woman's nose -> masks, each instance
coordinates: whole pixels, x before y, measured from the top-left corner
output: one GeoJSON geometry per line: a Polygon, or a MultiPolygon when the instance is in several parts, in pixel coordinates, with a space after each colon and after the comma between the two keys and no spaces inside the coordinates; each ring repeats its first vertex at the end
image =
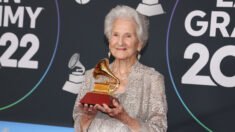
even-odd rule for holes
{"type": "Polygon", "coordinates": [[[118,45],[121,46],[124,44],[124,42],[123,44],[124,38],[121,36],[120,36],[118,41],[118,45]]]}

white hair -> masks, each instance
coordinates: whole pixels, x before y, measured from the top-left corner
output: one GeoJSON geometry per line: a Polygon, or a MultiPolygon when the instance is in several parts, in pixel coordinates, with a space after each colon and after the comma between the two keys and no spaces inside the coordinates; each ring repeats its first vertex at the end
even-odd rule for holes
{"type": "Polygon", "coordinates": [[[144,16],[140,14],[134,9],[128,6],[120,5],[119,5],[114,8],[106,15],[105,19],[104,28],[104,32],[105,36],[109,39],[111,35],[112,28],[114,23],[117,18],[132,19],[135,23],[136,30],[138,38],[139,41],[143,43],[143,47],[144,47],[148,39],[148,34],[149,20],[144,16]]]}

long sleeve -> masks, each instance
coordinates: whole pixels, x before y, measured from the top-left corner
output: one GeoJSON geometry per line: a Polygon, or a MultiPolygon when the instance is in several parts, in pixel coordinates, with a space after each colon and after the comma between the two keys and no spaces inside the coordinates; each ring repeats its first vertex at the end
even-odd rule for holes
{"type": "Polygon", "coordinates": [[[82,112],[78,106],[78,103],[86,93],[90,91],[92,82],[91,75],[92,75],[92,71],[90,70],[85,73],[85,78],[83,82],[75,102],[73,113],[74,125],[75,132],[79,132],[80,128],[80,121],[82,113],[82,112]]]}
{"type": "MultiPolygon", "coordinates": [[[[128,82],[126,86],[126,89],[124,93],[115,95],[115,96],[123,106],[125,110],[130,116],[138,121],[139,132],[166,132],[167,128],[167,105],[165,91],[164,79],[162,75],[158,72],[152,68],[143,65],[138,62],[132,66],[131,72],[128,77],[128,82]]],[[[89,132],[131,132],[127,125],[124,124],[120,121],[111,117],[104,113],[98,111],[96,116],[89,126],[89,132]]],[[[85,75],[85,79],[81,87],[81,89],[77,97],[74,107],[73,115],[75,132],[79,132],[80,128],[80,121],[82,113],[79,107],[78,108],[78,103],[84,95],[88,92],[93,90],[94,86],[94,82],[101,82],[105,81],[105,78],[101,78],[97,80],[93,79],[93,73],[92,75],[93,70],[88,70],[85,75]]]]}
{"type": "Polygon", "coordinates": [[[151,78],[151,83],[149,95],[148,110],[148,112],[147,117],[145,121],[141,120],[138,120],[139,130],[139,132],[166,132],[167,130],[167,105],[165,91],[164,78],[161,74],[157,73],[158,74],[152,74],[150,78],[151,78]]]}

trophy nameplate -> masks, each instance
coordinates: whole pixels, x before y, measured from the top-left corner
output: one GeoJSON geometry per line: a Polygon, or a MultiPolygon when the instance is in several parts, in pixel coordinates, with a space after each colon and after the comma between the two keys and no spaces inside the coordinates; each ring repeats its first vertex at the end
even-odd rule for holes
{"type": "Polygon", "coordinates": [[[101,76],[105,76],[109,78],[109,80],[114,80],[111,82],[112,81],[99,82],[95,82],[94,91],[90,92],[87,93],[80,101],[80,103],[85,104],[93,105],[98,104],[102,105],[103,104],[107,104],[110,108],[114,107],[112,101],[115,97],[112,95],[114,95],[114,91],[119,87],[120,83],[119,79],[113,74],[109,68],[109,60],[106,58],[104,58],[97,64],[93,72],[93,77],[97,79],[98,78],[101,76]]]}

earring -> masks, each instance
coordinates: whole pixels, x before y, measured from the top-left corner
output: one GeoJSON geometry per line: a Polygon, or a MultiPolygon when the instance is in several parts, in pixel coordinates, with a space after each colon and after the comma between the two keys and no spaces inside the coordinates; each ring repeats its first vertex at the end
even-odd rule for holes
{"type": "Polygon", "coordinates": [[[108,56],[110,59],[111,55],[110,50],[108,53],[108,56]]]}
{"type": "Polygon", "coordinates": [[[137,59],[140,60],[141,56],[140,52],[138,50],[137,52],[137,59]]]}

